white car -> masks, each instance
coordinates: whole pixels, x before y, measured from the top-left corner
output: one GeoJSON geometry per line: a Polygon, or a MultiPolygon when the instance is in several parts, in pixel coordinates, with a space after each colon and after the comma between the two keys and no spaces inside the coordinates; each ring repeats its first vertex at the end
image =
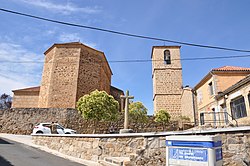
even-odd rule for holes
{"type": "MultiPolygon", "coordinates": [[[[40,123],[34,126],[32,134],[51,134],[51,127],[50,129],[51,123],[40,123]]],[[[76,134],[76,131],[71,129],[64,128],[64,127],[57,123],[55,123],[56,125],[58,135],[59,134],[76,134]]]]}

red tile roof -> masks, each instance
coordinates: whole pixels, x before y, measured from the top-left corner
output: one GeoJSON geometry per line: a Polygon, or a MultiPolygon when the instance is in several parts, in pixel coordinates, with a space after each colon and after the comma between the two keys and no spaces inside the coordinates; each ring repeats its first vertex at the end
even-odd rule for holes
{"type": "Polygon", "coordinates": [[[22,89],[12,90],[12,92],[21,91],[34,91],[32,92],[38,91],[39,93],[40,89],[40,86],[36,86],[38,87],[34,87],[26,88],[22,89]]]}
{"type": "Polygon", "coordinates": [[[222,66],[224,67],[216,68],[212,69],[212,71],[250,71],[250,68],[241,67],[235,66],[222,66]]]}

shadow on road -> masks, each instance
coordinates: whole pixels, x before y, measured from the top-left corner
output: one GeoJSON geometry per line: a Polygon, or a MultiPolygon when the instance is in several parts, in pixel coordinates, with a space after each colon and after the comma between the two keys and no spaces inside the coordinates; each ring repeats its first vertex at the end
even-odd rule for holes
{"type": "Polygon", "coordinates": [[[13,144],[11,143],[6,141],[0,138],[0,144],[13,144]]]}
{"type": "Polygon", "coordinates": [[[7,160],[1,156],[0,157],[0,166],[15,166],[13,165],[7,160]]]}

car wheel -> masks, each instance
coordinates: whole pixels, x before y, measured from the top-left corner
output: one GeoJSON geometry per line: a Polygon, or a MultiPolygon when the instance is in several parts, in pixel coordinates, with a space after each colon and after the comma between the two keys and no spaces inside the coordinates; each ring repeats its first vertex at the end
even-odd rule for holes
{"type": "Polygon", "coordinates": [[[68,132],[67,132],[64,134],[72,134],[68,132]]]}
{"type": "Polygon", "coordinates": [[[41,131],[37,131],[36,134],[43,134],[43,132],[41,131]]]}

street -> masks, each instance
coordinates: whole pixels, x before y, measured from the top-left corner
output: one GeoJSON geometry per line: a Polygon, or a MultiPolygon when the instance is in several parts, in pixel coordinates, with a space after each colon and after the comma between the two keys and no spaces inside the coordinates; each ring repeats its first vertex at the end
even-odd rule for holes
{"type": "Polygon", "coordinates": [[[82,166],[84,165],[56,156],[51,154],[35,148],[19,143],[2,138],[0,138],[0,166],[57,166],[61,165],[66,166],[82,166]]]}

